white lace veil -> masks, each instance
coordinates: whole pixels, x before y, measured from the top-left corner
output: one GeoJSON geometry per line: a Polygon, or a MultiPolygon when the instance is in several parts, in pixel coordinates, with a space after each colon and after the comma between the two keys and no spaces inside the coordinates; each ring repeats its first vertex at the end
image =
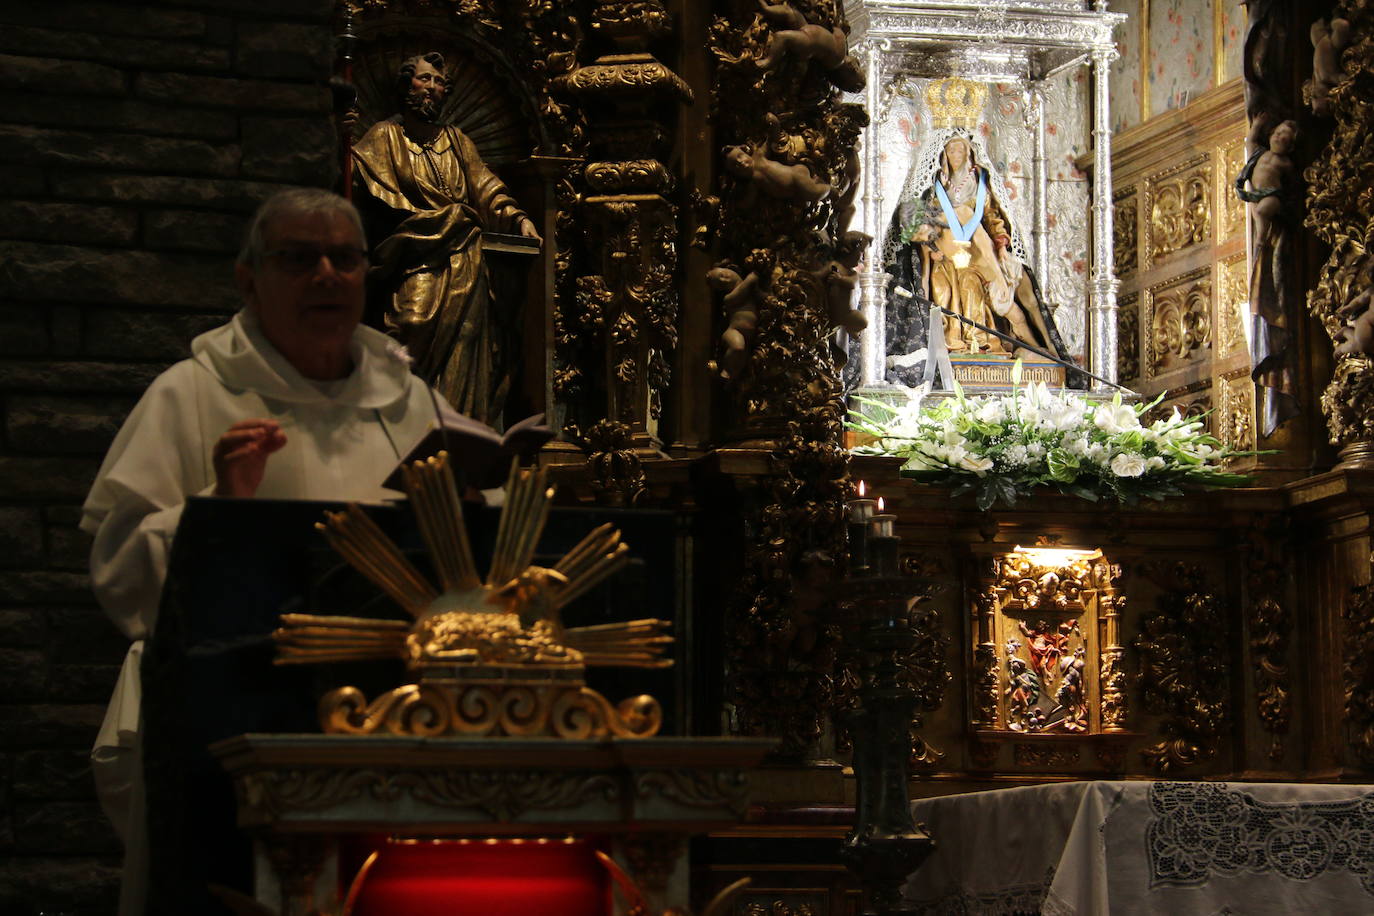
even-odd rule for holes
{"type": "Polygon", "coordinates": [[[891,213],[898,216],[897,225],[901,228],[894,229],[890,214],[882,249],[882,264],[891,264],[895,259],[897,250],[903,243],[901,231],[910,221],[908,217],[914,204],[931,188],[941,165],[940,159],[946,145],[956,135],[969,141],[973,162],[987,171],[989,197],[996,201],[997,207],[1005,218],[1011,237],[1010,249],[1016,260],[1024,264],[1030,264],[1029,251],[1023,239],[1019,228],[1012,219],[1012,213],[1001,200],[1002,181],[981,139],[975,133],[963,128],[938,128],[928,133],[908,172],[895,205],[891,213]]]}

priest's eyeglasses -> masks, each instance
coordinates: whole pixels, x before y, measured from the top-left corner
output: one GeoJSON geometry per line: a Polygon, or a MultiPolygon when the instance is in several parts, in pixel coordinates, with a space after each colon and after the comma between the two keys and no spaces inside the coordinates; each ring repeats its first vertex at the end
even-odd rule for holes
{"type": "Polygon", "coordinates": [[[274,261],[283,271],[293,274],[305,274],[314,270],[318,265],[322,256],[327,259],[335,271],[342,273],[353,273],[364,267],[367,262],[367,252],[363,249],[351,246],[331,246],[325,247],[303,246],[291,246],[265,252],[263,257],[274,261]]]}

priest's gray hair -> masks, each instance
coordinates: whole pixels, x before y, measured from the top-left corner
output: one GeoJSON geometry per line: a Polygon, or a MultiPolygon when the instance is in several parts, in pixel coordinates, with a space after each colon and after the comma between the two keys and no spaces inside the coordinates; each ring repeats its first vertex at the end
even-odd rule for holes
{"type": "Polygon", "coordinates": [[[367,249],[366,239],[360,215],[352,203],[331,191],[315,188],[297,188],[278,192],[263,203],[253,216],[236,260],[236,264],[256,268],[260,267],[264,253],[266,228],[278,220],[287,216],[340,214],[346,217],[357,231],[361,247],[367,249]]]}

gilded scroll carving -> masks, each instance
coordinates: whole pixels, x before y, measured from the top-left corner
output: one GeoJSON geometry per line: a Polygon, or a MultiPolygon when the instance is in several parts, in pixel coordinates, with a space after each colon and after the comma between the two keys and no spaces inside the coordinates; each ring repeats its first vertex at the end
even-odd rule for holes
{"type": "Polygon", "coordinates": [[[1205,156],[1150,178],[1146,184],[1147,221],[1144,259],[1147,266],[1152,266],[1164,257],[1209,240],[1211,221],[1210,188],[1212,171],[1205,156]]]}
{"type": "Polygon", "coordinates": [[[1223,242],[1244,231],[1246,214],[1244,204],[1231,188],[1233,178],[1241,172],[1246,158],[1244,140],[1238,140],[1217,149],[1216,160],[1219,164],[1217,176],[1217,199],[1220,203],[1217,214],[1217,242],[1223,242]]]}
{"type": "Polygon", "coordinates": [[[1138,214],[1138,203],[1136,191],[1132,189],[1117,196],[1114,206],[1113,229],[1113,255],[1115,272],[1118,278],[1126,278],[1135,274],[1139,263],[1137,218],[1138,214]]]}
{"type": "Polygon", "coordinates": [[[1123,568],[1114,564],[1098,572],[1099,581],[1111,582],[1112,592],[1099,595],[1100,657],[1099,691],[1100,723],[1102,732],[1118,732],[1126,729],[1130,711],[1127,692],[1130,682],[1124,663],[1124,649],[1121,643],[1120,622],[1127,601],[1122,586],[1123,568]]]}
{"type": "Polygon", "coordinates": [[[634,787],[637,798],[648,799],[657,796],[691,807],[725,809],[743,818],[748,803],[748,777],[746,771],[736,770],[705,772],[694,770],[663,769],[646,771],[636,777],[634,787]]]}
{"type": "Polygon", "coordinates": [[[1243,370],[1227,376],[1221,380],[1220,407],[1214,422],[1215,435],[1228,447],[1238,450],[1253,450],[1256,446],[1255,401],[1256,388],[1247,370],[1243,370]]]}
{"type": "Polygon", "coordinates": [[[1353,588],[1342,612],[1344,653],[1343,660],[1344,712],[1348,742],[1357,759],[1367,767],[1374,768],[1374,585],[1353,588]]]}
{"type": "Polygon", "coordinates": [[[1140,356],[1140,317],[1138,295],[1130,294],[1122,297],[1118,302],[1117,322],[1118,326],[1117,377],[1123,384],[1131,382],[1139,378],[1141,373],[1140,356]]]}
{"type": "Polygon", "coordinates": [[[1145,563],[1142,570],[1165,590],[1157,599],[1156,612],[1141,619],[1142,630],[1132,642],[1140,656],[1139,682],[1142,686],[1144,710],[1162,718],[1160,729],[1165,738],[1140,752],[1146,763],[1161,774],[1169,774],[1216,756],[1221,738],[1230,728],[1226,625],[1220,598],[1206,590],[1202,566],[1180,562],[1172,565],[1145,563]]]}
{"type": "Polygon", "coordinates": [[[769,894],[766,902],[755,901],[744,903],[741,912],[742,916],[821,916],[820,912],[808,901],[779,898],[769,894]]]}
{"type": "Polygon", "coordinates": [[[1152,288],[1146,292],[1147,324],[1147,377],[1151,378],[1195,362],[1207,356],[1212,348],[1212,281],[1205,268],[1152,288]]]}
{"type": "Polygon", "coordinates": [[[726,374],[736,437],[766,452],[770,472],[751,481],[753,531],[740,582],[727,613],[727,699],[737,733],[781,735],[783,755],[800,755],[819,737],[832,695],[838,633],[819,597],[843,553],[842,501],[847,495],[846,454],[841,445],[843,406],[835,359],[829,343],[832,306],[853,272],[845,265],[847,226],[858,169],[857,135],[867,118],[860,106],[841,103],[835,86],[858,73],[839,49],[848,25],[836,0],[798,0],[767,13],[757,4],[739,4],[712,20],[708,46],[717,63],[710,105],[720,151],[712,197],[720,201],[700,240],[713,248],[725,330],[718,367],[726,374]],[[827,50],[822,55],[795,40],[824,33],[827,50]],[[731,277],[749,285],[742,292],[731,277]]]}
{"type": "Polygon", "coordinates": [[[627,50],[640,49],[649,43],[662,37],[670,31],[672,22],[671,17],[661,0],[601,0],[593,15],[592,24],[592,33],[609,37],[621,48],[627,50]]]}
{"type": "MultiPolygon", "coordinates": [[[[1374,267],[1366,249],[1374,235],[1374,215],[1370,206],[1374,177],[1370,171],[1370,137],[1374,135],[1374,110],[1368,103],[1368,80],[1374,72],[1374,44],[1368,40],[1374,29],[1374,13],[1365,2],[1341,0],[1331,14],[1349,23],[1349,46],[1321,80],[1321,109],[1335,119],[1333,137],[1305,172],[1308,189],[1306,226],[1333,250],[1320,271],[1318,285],[1308,296],[1309,308],[1335,339],[1347,323],[1356,323],[1367,312],[1374,267]]],[[[1369,358],[1357,348],[1342,346],[1333,378],[1320,399],[1333,444],[1343,447],[1343,458],[1368,460],[1374,436],[1374,386],[1369,358]]]]}
{"type": "Polygon", "coordinates": [[[335,688],[320,699],[320,719],[326,733],[359,735],[384,734],[430,737],[441,735],[487,736],[492,735],[545,735],[568,739],[613,736],[622,738],[647,737],[657,733],[663,717],[657,701],[647,695],[629,698],[614,706],[597,692],[578,685],[563,687],[512,685],[484,686],[422,683],[406,685],[384,693],[370,703],[357,687],[335,688]]]}
{"type": "Polygon", "coordinates": [[[638,468],[625,460],[622,428],[628,430],[629,446],[640,459],[661,456],[658,426],[678,339],[677,236],[676,186],[663,160],[669,153],[675,105],[693,101],[687,83],[646,49],[666,34],[672,20],[659,0],[598,3],[590,14],[591,30],[612,39],[616,52],[563,72],[552,84],[559,95],[577,99],[598,113],[589,161],[560,184],[559,252],[555,320],[554,399],[568,407],[564,428],[582,438],[597,432],[589,463],[596,475],[598,501],[623,504],[638,492],[638,468]]]}
{"type": "Polygon", "coordinates": [[[997,608],[996,592],[985,590],[978,593],[974,603],[974,631],[978,634],[973,657],[973,700],[972,717],[974,725],[989,728],[996,727],[998,719],[998,704],[1000,692],[999,657],[995,640],[995,629],[994,620],[997,608]]]}
{"type": "Polygon", "coordinates": [[[1018,767],[1061,769],[1066,769],[1077,765],[1081,755],[1081,747],[1078,743],[1062,744],[1040,744],[1018,743],[1013,748],[1013,760],[1018,767]]]}
{"type": "Polygon", "coordinates": [[[1219,358],[1225,358],[1246,352],[1245,320],[1249,310],[1247,265],[1245,256],[1241,254],[1221,261],[1218,266],[1218,332],[1219,358]]]}
{"type": "Polygon", "coordinates": [[[1292,571],[1285,559],[1290,546],[1285,519],[1277,515],[1256,517],[1246,533],[1245,566],[1250,655],[1254,674],[1254,697],[1259,720],[1271,739],[1268,757],[1276,762],[1282,759],[1285,738],[1289,730],[1292,688],[1288,652],[1292,631],[1292,617],[1288,605],[1286,584],[1291,581],[1292,571]]]}

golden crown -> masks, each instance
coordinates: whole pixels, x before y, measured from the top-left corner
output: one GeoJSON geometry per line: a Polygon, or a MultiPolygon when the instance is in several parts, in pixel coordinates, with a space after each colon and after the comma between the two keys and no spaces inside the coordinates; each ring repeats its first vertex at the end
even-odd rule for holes
{"type": "Polygon", "coordinates": [[[931,115],[932,128],[974,128],[982,114],[988,91],[986,84],[958,77],[951,77],[932,81],[924,92],[931,115]]]}

